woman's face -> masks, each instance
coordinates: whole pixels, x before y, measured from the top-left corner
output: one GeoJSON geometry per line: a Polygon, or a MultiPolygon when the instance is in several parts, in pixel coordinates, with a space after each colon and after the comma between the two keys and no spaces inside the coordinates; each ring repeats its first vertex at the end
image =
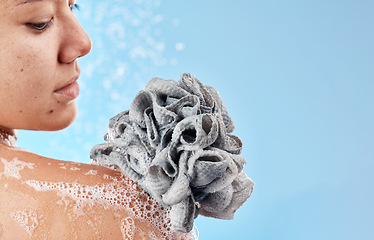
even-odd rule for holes
{"type": "Polygon", "coordinates": [[[74,99],[79,95],[79,87],[76,81],[81,72],[76,59],[87,54],[91,49],[91,40],[76,19],[72,10],[75,0],[0,0],[0,127],[15,129],[46,130],[57,130],[67,127],[74,120],[77,111],[74,99]]]}

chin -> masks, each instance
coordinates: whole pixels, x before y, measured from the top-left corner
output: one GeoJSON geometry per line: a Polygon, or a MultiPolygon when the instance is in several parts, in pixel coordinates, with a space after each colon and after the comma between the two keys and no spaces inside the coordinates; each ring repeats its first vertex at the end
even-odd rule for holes
{"type": "Polygon", "coordinates": [[[56,125],[53,126],[49,129],[45,131],[57,131],[62,130],[70,126],[74,121],[74,119],[68,122],[61,123],[57,125],[56,125]]]}
{"type": "Polygon", "coordinates": [[[43,126],[42,127],[41,125],[39,130],[50,131],[56,131],[61,130],[66,128],[72,124],[76,118],[77,114],[77,109],[75,105],[76,104],[72,104],[75,106],[71,106],[70,109],[65,109],[67,110],[59,113],[55,112],[52,113],[43,120],[40,122],[44,122],[43,126]]]}
{"type": "Polygon", "coordinates": [[[58,107],[53,110],[44,109],[37,111],[31,111],[26,114],[28,115],[21,115],[16,118],[14,116],[12,121],[9,120],[8,123],[10,122],[13,124],[6,124],[5,126],[12,129],[34,130],[41,131],[56,131],[61,130],[66,128],[72,124],[76,118],[77,114],[77,108],[75,102],[71,102],[68,106],[63,107],[58,107]]]}

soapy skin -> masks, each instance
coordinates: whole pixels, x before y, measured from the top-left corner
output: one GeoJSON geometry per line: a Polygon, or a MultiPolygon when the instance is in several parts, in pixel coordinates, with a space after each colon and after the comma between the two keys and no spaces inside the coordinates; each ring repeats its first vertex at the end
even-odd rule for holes
{"type": "Polygon", "coordinates": [[[125,176],[121,172],[104,167],[61,161],[50,159],[9,147],[0,144],[0,239],[136,239],[193,239],[192,234],[182,234],[171,231],[169,216],[169,209],[162,207],[132,181],[125,176]]]}

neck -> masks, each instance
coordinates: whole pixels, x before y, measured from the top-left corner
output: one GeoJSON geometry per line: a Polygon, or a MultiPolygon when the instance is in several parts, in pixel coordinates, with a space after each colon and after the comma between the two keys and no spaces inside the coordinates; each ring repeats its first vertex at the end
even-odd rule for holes
{"type": "Polygon", "coordinates": [[[16,131],[12,129],[8,129],[0,127],[0,144],[4,144],[9,146],[14,147],[16,146],[17,137],[16,135],[16,131]]]}

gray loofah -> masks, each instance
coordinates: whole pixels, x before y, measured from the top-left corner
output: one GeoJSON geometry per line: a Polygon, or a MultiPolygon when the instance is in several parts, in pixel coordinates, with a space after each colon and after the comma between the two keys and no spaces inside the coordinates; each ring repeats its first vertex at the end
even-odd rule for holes
{"type": "Polygon", "coordinates": [[[214,88],[205,86],[191,74],[183,74],[179,82],[154,78],[146,86],[135,98],[129,111],[122,112],[110,120],[108,133],[105,137],[106,143],[94,147],[90,155],[93,164],[115,167],[121,170],[160,203],[171,207],[170,217],[174,229],[184,232],[190,232],[193,227],[193,220],[199,214],[210,217],[225,219],[232,219],[235,211],[249,198],[255,183],[242,171],[246,162],[240,154],[242,146],[240,139],[230,133],[234,130],[234,124],[227,111],[218,93],[214,88]]]}

